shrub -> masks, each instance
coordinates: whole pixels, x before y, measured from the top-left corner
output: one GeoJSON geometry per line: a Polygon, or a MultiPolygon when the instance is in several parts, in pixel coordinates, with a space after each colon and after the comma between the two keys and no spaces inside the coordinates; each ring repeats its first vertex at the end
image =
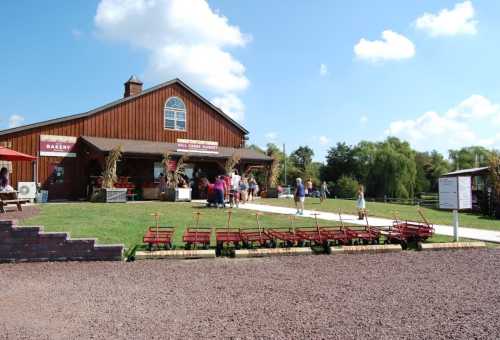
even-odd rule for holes
{"type": "Polygon", "coordinates": [[[351,177],[347,176],[341,176],[338,181],[336,186],[335,187],[335,195],[340,198],[352,198],[356,197],[359,184],[357,180],[351,177]]]}

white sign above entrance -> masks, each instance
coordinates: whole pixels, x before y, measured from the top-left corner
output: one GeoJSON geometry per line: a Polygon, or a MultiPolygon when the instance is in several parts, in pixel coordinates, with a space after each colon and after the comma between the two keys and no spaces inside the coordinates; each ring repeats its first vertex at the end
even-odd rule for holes
{"type": "Polygon", "coordinates": [[[177,139],[177,152],[201,153],[208,154],[218,154],[218,142],[210,141],[189,140],[187,139],[177,139]]]}

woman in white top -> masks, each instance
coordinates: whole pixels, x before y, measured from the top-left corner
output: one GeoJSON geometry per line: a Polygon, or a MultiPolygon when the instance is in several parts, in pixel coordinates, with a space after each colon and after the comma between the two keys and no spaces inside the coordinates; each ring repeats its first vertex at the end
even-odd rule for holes
{"type": "Polygon", "coordinates": [[[366,205],[365,199],[364,196],[364,189],[362,185],[360,185],[358,189],[356,206],[358,210],[358,219],[361,220],[365,217],[366,205]]]}

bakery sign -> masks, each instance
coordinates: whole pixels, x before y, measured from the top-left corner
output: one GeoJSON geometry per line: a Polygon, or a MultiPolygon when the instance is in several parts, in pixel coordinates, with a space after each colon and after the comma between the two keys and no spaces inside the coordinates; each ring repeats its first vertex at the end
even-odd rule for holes
{"type": "Polygon", "coordinates": [[[40,156],[65,157],[76,157],[76,152],[74,151],[75,145],[77,141],[77,137],[66,136],[44,135],[40,135],[40,156]]]}
{"type": "Polygon", "coordinates": [[[218,142],[210,141],[189,140],[187,139],[177,139],[177,152],[201,153],[208,154],[218,154],[218,142]]]}

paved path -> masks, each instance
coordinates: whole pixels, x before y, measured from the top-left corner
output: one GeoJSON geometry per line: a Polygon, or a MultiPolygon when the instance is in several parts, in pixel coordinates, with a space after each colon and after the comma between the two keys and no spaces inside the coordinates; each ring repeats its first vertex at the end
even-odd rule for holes
{"type": "MultiPolygon", "coordinates": [[[[500,232],[498,231],[469,228],[459,228],[459,237],[496,243],[500,243],[500,232]]],[[[276,213],[290,215],[295,215],[297,209],[284,207],[248,203],[246,204],[240,205],[240,209],[254,210],[263,212],[276,213]]],[[[334,213],[309,210],[304,210],[304,214],[303,217],[313,218],[315,213],[318,214],[318,219],[333,221],[340,221],[339,215],[334,213]]],[[[436,234],[449,236],[453,236],[453,227],[446,225],[434,225],[436,234]]],[[[377,226],[388,226],[392,225],[393,220],[382,218],[370,217],[368,222],[372,225],[377,226]]],[[[365,225],[365,221],[361,221],[357,219],[357,216],[344,214],[342,216],[342,220],[347,223],[362,225],[365,225]]]]}

